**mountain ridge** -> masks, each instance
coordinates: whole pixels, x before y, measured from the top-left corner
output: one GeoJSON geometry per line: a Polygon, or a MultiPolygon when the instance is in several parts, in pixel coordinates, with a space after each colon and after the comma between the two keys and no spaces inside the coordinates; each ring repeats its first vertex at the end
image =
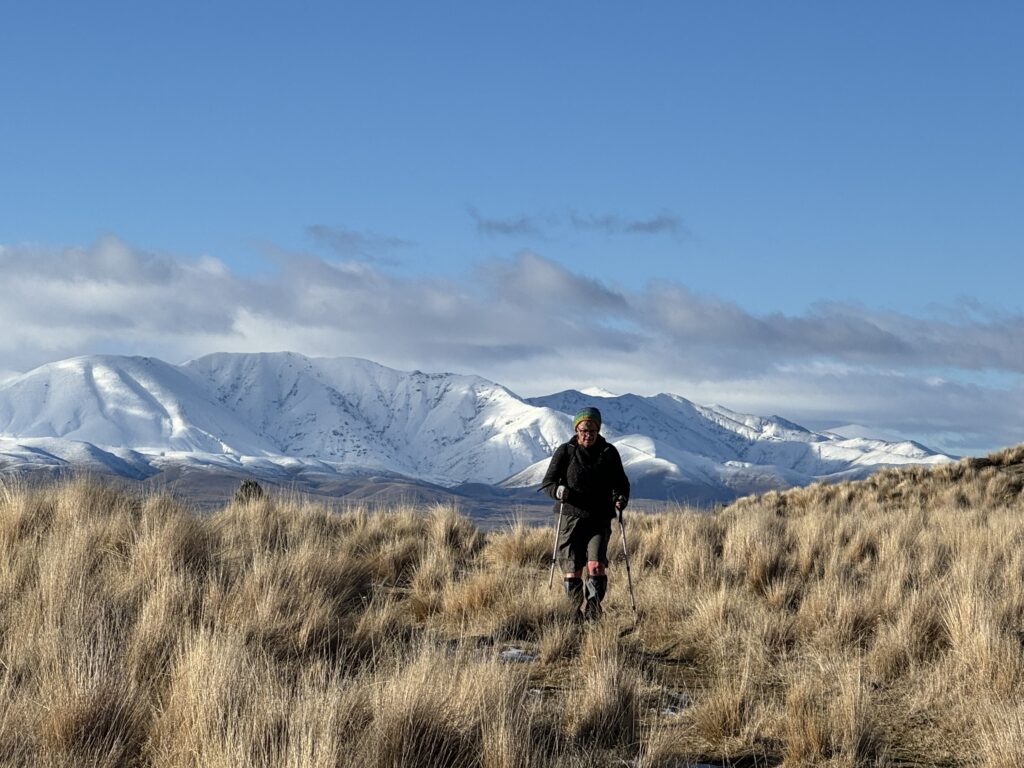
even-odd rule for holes
{"type": "Polygon", "coordinates": [[[345,357],[312,358],[289,352],[268,353],[214,353],[177,366],[152,357],[96,355],[57,360],[0,384],[0,459],[11,469],[83,466],[123,476],[150,478],[181,465],[271,479],[289,477],[299,485],[336,484],[322,479],[385,476],[437,488],[490,488],[494,495],[537,486],[553,450],[571,435],[572,415],[583,405],[597,405],[603,411],[605,436],[618,447],[638,496],[701,503],[722,502],[752,492],[862,476],[881,466],[942,463],[952,458],[908,441],[894,442],[813,432],[785,418],[745,415],[717,405],[703,406],[671,393],[646,396],[571,389],[545,396],[522,398],[500,384],[470,374],[402,372],[365,359],[345,357]]]}

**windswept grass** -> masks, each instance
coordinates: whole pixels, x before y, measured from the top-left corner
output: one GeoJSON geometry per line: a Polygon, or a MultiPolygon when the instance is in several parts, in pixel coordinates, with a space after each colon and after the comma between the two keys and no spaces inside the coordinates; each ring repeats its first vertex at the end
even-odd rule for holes
{"type": "Polygon", "coordinates": [[[684,509],[658,515],[627,515],[639,621],[630,613],[623,568],[614,562],[606,615],[598,625],[573,625],[558,590],[546,587],[552,529],[519,525],[485,535],[450,508],[332,511],[296,498],[241,498],[209,516],[199,516],[166,495],[140,498],[87,478],[40,487],[0,484],[0,764],[14,766],[481,766],[683,766],[696,761],[785,766],[1014,765],[1024,760],[1024,447],[933,469],[884,470],[858,483],[823,485],[743,499],[713,515],[684,509]]]}

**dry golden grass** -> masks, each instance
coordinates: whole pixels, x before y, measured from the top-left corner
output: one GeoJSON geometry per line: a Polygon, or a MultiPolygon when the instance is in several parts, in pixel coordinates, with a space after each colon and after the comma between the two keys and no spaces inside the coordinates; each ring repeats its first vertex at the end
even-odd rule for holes
{"type": "Polygon", "coordinates": [[[330,511],[292,496],[235,502],[206,517],[165,496],[140,498],[87,478],[35,487],[0,484],[0,764],[11,766],[469,766],[485,768],[624,765],[665,768],[698,761],[765,766],[1024,765],[1024,446],[934,469],[884,470],[861,482],[811,487],[743,499],[712,515],[688,509],[628,519],[639,620],[629,610],[623,567],[614,562],[606,615],[598,625],[574,625],[558,590],[546,587],[553,530],[516,524],[485,535],[450,508],[330,511]]]}

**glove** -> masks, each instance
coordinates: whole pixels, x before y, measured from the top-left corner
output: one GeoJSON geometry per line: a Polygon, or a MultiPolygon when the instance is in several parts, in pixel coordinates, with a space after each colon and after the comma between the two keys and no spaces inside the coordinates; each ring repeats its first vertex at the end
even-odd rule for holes
{"type": "Polygon", "coordinates": [[[628,499],[623,495],[618,495],[620,496],[615,497],[614,504],[617,511],[621,513],[626,507],[628,503],[628,499]]]}
{"type": "Polygon", "coordinates": [[[556,490],[556,499],[560,501],[567,501],[569,493],[568,488],[564,485],[559,485],[556,490]]]}

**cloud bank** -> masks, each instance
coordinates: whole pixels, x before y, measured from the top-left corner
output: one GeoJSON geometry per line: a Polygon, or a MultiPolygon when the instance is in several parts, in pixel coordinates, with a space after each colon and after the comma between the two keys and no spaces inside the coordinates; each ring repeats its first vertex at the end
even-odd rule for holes
{"type": "Polygon", "coordinates": [[[529,395],[594,385],[614,391],[650,394],[665,391],[762,415],[778,414],[816,428],[848,423],[895,430],[938,448],[965,454],[1024,441],[1024,315],[991,313],[970,301],[920,317],[850,304],[820,303],[801,315],[755,315],[734,304],[663,280],[639,290],[626,290],[573,271],[532,251],[479,264],[475,271],[459,280],[401,277],[386,271],[375,257],[378,252],[403,245],[386,238],[325,228],[309,234],[334,243],[347,259],[334,261],[307,254],[278,253],[270,276],[239,275],[214,258],[187,260],[147,252],[109,236],[88,247],[0,246],[0,268],[5,277],[0,302],[0,377],[60,358],[101,352],[154,355],[175,363],[215,351],[294,351],[309,355],[366,357],[397,368],[476,373],[529,395]]]}

